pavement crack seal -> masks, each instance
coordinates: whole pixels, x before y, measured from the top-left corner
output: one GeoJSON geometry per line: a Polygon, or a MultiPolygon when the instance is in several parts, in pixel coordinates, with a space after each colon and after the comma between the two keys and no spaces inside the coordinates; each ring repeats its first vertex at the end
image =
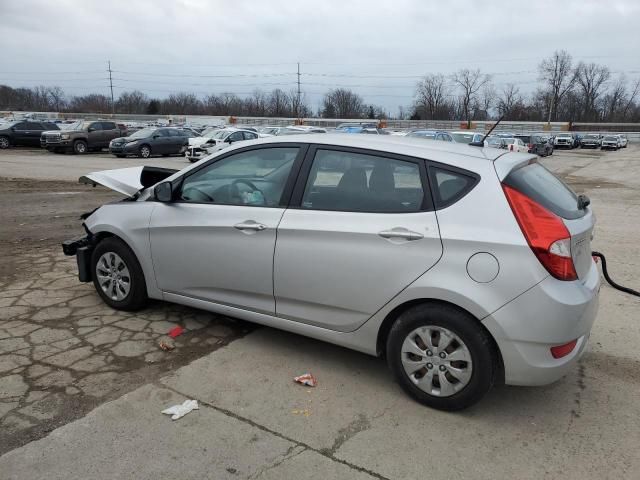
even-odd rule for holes
{"type": "Polygon", "coordinates": [[[307,450],[306,448],[300,445],[295,445],[295,444],[290,447],[287,450],[282,456],[282,457],[273,463],[260,469],[253,475],[247,478],[252,479],[258,478],[264,474],[264,473],[277,467],[286,461],[299,455],[307,450]]]}
{"type": "Polygon", "coordinates": [[[359,433],[370,428],[370,422],[364,414],[359,414],[358,418],[354,420],[347,426],[339,430],[338,435],[334,440],[333,446],[329,449],[325,449],[326,453],[331,456],[335,455],[342,445],[359,433]]]}
{"type": "MultiPolygon", "coordinates": [[[[193,397],[202,405],[213,409],[220,413],[254,427],[262,431],[294,444],[294,446],[304,447],[305,450],[309,450],[319,454],[333,461],[344,465],[352,469],[369,475],[380,480],[391,480],[376,472],[336,457],[330,450],[316,448],[308,444],[289,437],[281,433],[264,426],[250,419],[237,414],[229,410],[217,406],[199,398],[193,397]]],[[[152,384],[159,388],[169,390],[181,396],[186,396],[183,392],[158,382],[152,384]]]]}

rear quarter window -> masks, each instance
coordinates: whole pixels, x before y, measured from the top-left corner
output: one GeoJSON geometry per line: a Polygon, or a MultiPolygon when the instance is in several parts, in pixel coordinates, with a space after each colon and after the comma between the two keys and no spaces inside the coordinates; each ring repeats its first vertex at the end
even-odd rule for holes
{"type": "Polygon", "coordinates": [[[479,181],[479,177],[474,173],[452,167],[443,167],[431,165],[429,168],[429,178],[433,195],[436,210],[445,208],[457,202],[469,193],[479,181]]]}
{"type": "Polygon", "coordinates": [[[578,198],[575,192],[561,180],[543,166],[537,163],[533,163],[512,171],[505,179],[503,183],[517,190],[537,202],[556,215],[568,220],[580,218],[586,214],[586,210],[578,208],[578,198]]]}

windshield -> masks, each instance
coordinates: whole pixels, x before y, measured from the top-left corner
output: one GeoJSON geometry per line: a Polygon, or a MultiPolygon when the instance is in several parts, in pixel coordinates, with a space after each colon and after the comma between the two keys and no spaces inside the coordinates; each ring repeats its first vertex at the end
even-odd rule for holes
{"type": "Polygon", "coordinates": [[[146,128],[139,130],[134,133],[127,138],[134,140],[137,139],[146,138],[152,135],[152,133],[156,131],[156,128],[146,128]]]}
{"type": "Polygon", "coordinates": [[[415,131],[417,132],[412,132],[406,135],[408,137],[417,137],[429,139],[435,139],[436,134],[434,133],[436,132],[419,131],[415,131]]]}
{"type": "Polygon", "coordinates": [[[593,134],[592,134],[585,135],[584,139],[598,139],[598,136],[593,134]]]}
{"type": "Polygon", "coordinates": [[[453,133],[451,134],[455,141],[459,143],[470,143],[473,141],[475,133],[453,133]]]}
{"type": "Polygon", "coordinates": [[[81,121],[77,121],[77,122],[66,124],[58,124],[59,129],[62,130],[72,130],[81,129],[83,124],[83,122],[81,121]]]}
{"type": "Polygon", "coordinates": [[[608,136],[603,140],[610,141],[617,141],[617,138],[612,136],[608,136]]]}
{"type": "Polygon", "coordinates": [[[211,132],[211,135],[208,135],[208,138],[210,138],[218,140],[222,140],[232,132],[227,130],[218,130],[214,132],[211,132]]]}

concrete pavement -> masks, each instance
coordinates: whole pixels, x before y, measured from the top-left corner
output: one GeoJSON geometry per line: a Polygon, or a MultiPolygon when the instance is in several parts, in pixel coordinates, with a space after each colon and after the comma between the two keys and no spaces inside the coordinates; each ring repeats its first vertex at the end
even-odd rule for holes
{"type": "MultiPolygon", "coordinates": [[[[497,387],[479,404],[464,412],[449,414],[430,410],[410,400],[393,381],[383,361],[354,352],[264,327],[179,369],[167,363],[165,372],[148,377],[146,385],[111,402],[103,403],[89,414],[0,457],[0,478],[635,478],[640,471],[640,301],[604,285],[601,291],[601,306],[591,337],[590,346],[580,363],[562,380],[545,388],[497,387]],[[202,408],[175,422],[159,411],[187,398],[197,398],[202,408]],[[318,388],[305,388],[292,382],[292,377],[310,370],[319,380],[318,388]]],[[[590,195],[598,219],[593,248],[606,253],[613,279],[637,289],[640,287],[640,162],[637,147],[601,155],[599,152],[558,152],[542,162],[562,176],[580,192],[590,195]]],[[[71,283],[71,265],[43,251],[56,275],[34,277],[35,284],[1,284],[3,291],[30,290],[10,297],[9,308],[63,294],[61,308],[78,298],[91,302],[89,287],[71,283]],[[65,288],[45,288],[56,283],[65,288]]],[[[14,335],[20,329],[56,327],[78,337],[82,347],[93,332],[74,333],[82,316],[74,309],[68,320],[32,318],[47,311],[48,305],[26,305],[30,309],[0,321],[7,340],[0,347],[32,342],[30,331],[14,335]],[[6,330],[6,320],[23,322],[6,330]]],[[[0,378],[0,394],[30,384],[30,365],[8,359],[21,349],[0,353],[0,361],[14,361],[4,378],[0,378]]],[[[143,313],[144,330],[128,333],[150,333],[155,315],[164,315],[159,321],[176,323],[196,314],[161,304],[143,313]]],[[[39,406],[44,411],[72,409],[73,403],[62,407],[54,394],[39,406]]],[[[65,394],[66,387],[78,388],[76,375],[92,375],[99,372],[74,374],[71,382],[50,393],[65,394]]],[[[105,351],[90,350],[92,355],[115,355],[113,351],[123,339],[106,345],[105,351]]],[[[28,406],[20,393],[11,415],[28,406]]],[[[98,330],[127,320],[123,317],[105,325],[102,317],[98,330]]],[[[24,259],[25,272],[38,258],[24,259]]],[[[0,399],[0,407],[14,402],[14,397],[0,399]]],[[[54,372],[65,372],[67,367],[50,365],[54,372]]],[[[116,378],[101,383],[112,389],[116,378]]],[[[62,350],[73,357],[74,345],[62,350]]],[[[139,339],[143,346],[157,338],[139,339]]],[[[84,356],[70,366],[83,366],[84,356]]],[[[37,344],[22,347],[29,353],[37,344]]],[[[78,308],[104,308],[94,304],[78,308]]],[[[37,415],[24,417],[37,423],[37,415]]],[[[98,403],[115,397],[98,397],[98,403]]]]}

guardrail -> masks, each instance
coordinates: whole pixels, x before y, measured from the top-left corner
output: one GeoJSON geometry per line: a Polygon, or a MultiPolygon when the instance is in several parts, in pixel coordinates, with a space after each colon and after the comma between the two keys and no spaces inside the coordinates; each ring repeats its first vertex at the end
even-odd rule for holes
{"type": "MultiPolygon", "coordinates": [[[[199,125],[206,125],[221,122],[257,126],[265,125],[282,126],[291,125],[302,121],[303,124],[329,128],[334,128],[341,123],[351,123],[376,122],[388,128],[409,129],[460,130],[467,129],[467,122],[459,120],[400,120],[336,119],[317,118],[265,117],[183,115],[106,114],[84,113],[34,112],[16,112],[0,111],[0,118],[5,117],[43,119],[108,119],[119,120],[123,122],[150,122],[168,124],[187,123],[199,125]]],[[[630,141],[640,141],[640,123],[617,123],[557,122],[522,122],[505,120],[495,128],[496,132],[505,131],[517,133],[544,132],[551,133],[565,131],[600,133],[625,133],[630,141]]],[[[480,132],[486,132],[494,125],[496,121],[472,121],[470,129],[480,132]]]]}

